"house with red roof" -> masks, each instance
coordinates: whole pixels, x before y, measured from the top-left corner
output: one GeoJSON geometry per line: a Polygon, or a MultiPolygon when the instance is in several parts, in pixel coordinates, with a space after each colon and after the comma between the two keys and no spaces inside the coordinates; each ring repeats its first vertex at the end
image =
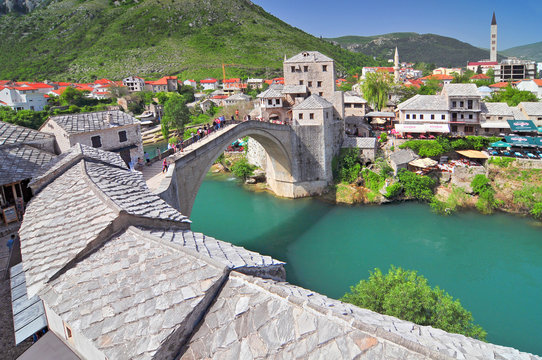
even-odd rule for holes
{"type": "Polygon", "coordinates": [[[519,81],[516,85],[516,88],[523,91],[529,91],[536,95],[538,99],[542,99],[542,79],[525,79],[527,80],[523,80],[519,81]]]}
{"type": "Polygon", "coordinates": [[[481,80],[488,80],[492,79],[488,76],[482,73],[483,74],[476,74],[470,77],[470,81],[473,82],[481,80]]]}
{"type": "Polygon", "coordinates": [[[453,77],[453,76],[442,74],[433,74],[420,78],[424,85],[430,80],[438,80],[442,85],[450,84],[454,78],[453,77]]]}
{"type": "Polygon", "coordinates": [[[468,62],[467,67],[467,69],[472,71],[474,72],[478,72],[478,68],[480,68],[483,74],[486,74],[489,69],[493,69],[494,70],[498,68],[500,64],[496,61],[479,61],[477,62],[468,62]]]}
{"type": "Polygon", "coordinates": [[[0,85],[0,106],[7,106],[17,111],[22,110],[27,110],[42,111],[47,104],[47,99],[43,90],[44,89],[41,85],[37,85],[25,83],[12,83],[12,85],[0,85]]]}
{"type": "Polygon", "coordinates": [[[191,79],[188,79],[183,82],[183,85],[188,86],[192,86],[190,87],[196,88],[197,86],[197,82],[195,80],[191,79]]]}
{"type": "Polygon", "coordinates": [[[499,91],[511,85],[509,82],[497,82],[497,83],[490,85],[488,86],[495,91],[499,91]]]}
{"type": "Polygon", "coordinates": [[[362,78],[364,79],[368,73],[383,72],[387,73],[391,75],[394,75],[394,68],[392,67],[363,67],[362,70],[362,78]]]}
{"type": "Polygon", "coordinates": [[[343,78],[338,78],[340,79],[336,79],[336,85],[339,87],[348,82],[347,81],[347,80],[343,78]]]}
{"type": "Polygon", "coordinates": [[[284,77],[280,77],[272,79],[272,84],[278,84],[283,85],[285,84],[285,80],[284,77]]]}
{"type": "Polygon", "coordinates": [[[154,81],[145,81],[145,89],[156,93],[159,92],[164,92],[177,91],[179,86],[177,76],[166,76],[154,81]]]}
{"type": "Polygon", "coordinates": [[[206,78],[208,79],[201,80],[200,83],[204,91],[207,90],[217,90],[219,86],[218,81],[217,79],[213,78],[206,78]]]}
{"type": "Polygon", "coordinates": [[[241,91],[244,89],[246,89],[247,85],[243,83],[241,79],[239,78],[229,78],[231,79],[227,79],[223,80],[223,91],[231,94],[232,93],[237,91],[241,91]]]}

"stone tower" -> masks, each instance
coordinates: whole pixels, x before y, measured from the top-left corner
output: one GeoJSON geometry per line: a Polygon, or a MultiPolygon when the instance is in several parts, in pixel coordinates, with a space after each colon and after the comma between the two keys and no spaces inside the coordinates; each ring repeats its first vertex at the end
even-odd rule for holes
{"type": "Polygon", "coordinates": [[[497,62],[497,24],[495,14],[493,11],[493,15],[491,25],[491,33],[490,54],[490,61],[493,62],[497,62]]]}
{"type": "Polygon", "coordinates": [[[399,81],[399,68],[400,70],[399,63],[399,59],[398,50],[396,46],[395,50],[394,61],[394,80],[397,84],[399,81]]]}

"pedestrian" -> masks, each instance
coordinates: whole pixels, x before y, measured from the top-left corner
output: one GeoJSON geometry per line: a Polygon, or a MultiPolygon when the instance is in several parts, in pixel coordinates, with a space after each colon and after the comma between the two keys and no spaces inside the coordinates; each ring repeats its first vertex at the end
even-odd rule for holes
{"type": "Polygon", "coordinates": [[[144,152],[144,156],[146,164],[149,165],[150,161],[149,154],[146,152],[144,152]]]}
{"type": "Polygon", "coordinates": [[[164,173],[168,171],[168,164],[167,159],[166,157],[163,161],[162,173],[164,173]]]}
{"type": "Polygon", "coordinates": [[[160,148],[157,148],[156,151],[157,154],[159,159],[161,160],[161,153],[160,148]]]}
{"type": "Polygon", "coordinates": [[[236,119],[239,120],[239,111],[240,110],[236,109],[235,114],[236,119]]]}

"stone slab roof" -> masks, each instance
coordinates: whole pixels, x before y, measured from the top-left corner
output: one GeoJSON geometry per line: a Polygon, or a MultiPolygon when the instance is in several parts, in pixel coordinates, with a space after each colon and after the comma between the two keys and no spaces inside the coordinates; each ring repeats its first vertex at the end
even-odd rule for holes
{"type": "Polygon", "coordinates": [[[294,110],[299,110],[320,109],[324,109],[329,108],[333,106],[330,102],[316,94],[313,94],[300,103],[293,107],[294,110]]]}
{"type": "Polygon", "coordinates": [[[232,95],[225,99],[227,101],[249,101],[253,99],[249,96],[242,93],[238,93],[233,95],[232,95]]]}
{"type": "Polygon", "coordinates": [[[106,111],[87,113],[82,113],[62,115],[52,117],[47,121],[54,121],[69,134],[74,134],[88,132],[92,132],[100,130],[139,123],[139,120],[121,111],[116,110],[114,111],[106,111]],[[109,113],[111,116],[111,122],[107,121],[108,115],[109,113]]]}
{"type": "Polygon", "coordinates": [[[481,105],[481,111],[483,114],[487,114],[489,116],[513,116],[513,113],[512,108],[509,107],[507,103],[498,103],[486,102],[482,102],[481,105]]]}
{"type": "Polygon", "coordinates": [[[514,120],[525,120],[526,118],[525,114],[517,107],[511,107],[514,116],[514,120]]]}
{"type": "Polygon", "coordinates": [[[518,107],[523,109],[529,116],[542,116],[542,102],[521,102],[518,106],[518,107]]]}
{"type": "Polygon", "coordinates": [[[26,210],[24,220],[19,231],[21,242],[21,250],[29,297],[34,296],[45,284],[49,279],[81,253],[110,225],[116,217],[114,210],[109,207],[98,197],[90,184],[85,177],[82,163],[78,163],[68,170],[40,192],[29,204],[26,210]]]}
{"type": "Polygon", "coordinates": [[[330,62],[334,60],[325,55],[317,51],[304,51],[286,60],[284,60],[284,64],[293,63],[319,62],[330,62]]]}
{"type": "Polygon", "coordinates": [[[43,301],[71,327],[72,331],[83,335],[100,351],[110,359],[131,359],[174,358],[185,338],[189,336],[202,312],[214,296],[217,289],[227,274],[225,267],[170,246],[162,241],[155,241],[128,227],[125,232],[113,238],[96,251],[57,278],[51,281],[41,293],[43,301]]]}
{"type": "Polygon", "coordinates": [[[12,124],[6,122],[0,121],[0,146],[4,145],[8,145],[26,143],[30,143],[38,141],[46,140],[50,140],[54,138],[53,135],[40,132],[36,130],[12,124]]]}
{"type": "Polygon", "coordinates": [[[143,232],[169,242],[181,245],[194,251],[202,254],[221,263],[228,268],[235,269],[250,267],[260,267],[281,266],[285,264],[268,256],[262,255],[214,238],[188,230],[158,229],[141,229],[143,232]]]}
{"type": "Polygon", "coordinates": [[[303,94],[307,93],[307,87],[304,85],[285,85],[281,92],[284,94],[303,94]]]}
{"type": "Polygon", "coordinates": [[[414,153],[411,149],[401,149],[403,150],[396,151],[390,155],[390,161],[398,165],[401,164],[406,164],[413,160],[414,160],[420,157],[414,153]]]}
{"type": "Polygon", "coordinates": [[[448,111],[448,106],[446,98],[440,95],[419,95],[419,94],[399,104],[397,108],[404,111],[408,110],[412,111],[419,110],[448,111]]]}
{"type": "Polygon", "coordinates": [[[51,161],[55,156],[54,154],[26,145],[17,145],[15,146],[6,146],[0,147],[0,185],[7,184],[33,178],[41,167],[43,165],[51,161]]]}
{"type": "Polygon", "coordinates": [[[367,103],[367,100],[360,96],[352,95],[345,94],[344,98],[344,102],[345,104],[350,103],[359,103],[363,104],[367,103]]]}
{"type": "Polygon", "coordinates": [[[258,98],[283,98],[284,96],[280,89],[276,89],[276,88],[271,87],[269,88],[263,92],[257,95],[258,98]]]}
{"type": "Polygon", "coordinates": [[[487,343],[426,326],[420,326],[413,323],[377,313],[335,300],[312,291],[288,284],[247,276],[232,271],[218,299],[211,307],[202,324],[192,338],[182,359],[220,358],[268,358],[301,359],[309,358],[338,359],[369,358],[374,359],[533,359],[539,358],[513,349],[487,343]]]}
{"type": "Polygon", "coordinates": [[[65,152],[51,160],[50,162],[43,165],[37,172],[30,184],[34,189],[34,191],[38,190],[57,173],[62,172],[83,158],[97,161],[109,164],[121,168],[128,168],[118,153],[111,152],[98,149],[78,143],[65,152]]]}
{"type": "Polygon", "coordinates": [[[448,96],[463,96],[476,97],[480,97],[476,84],[471,83],[469,84],[457,84],[445,84],[443,88],[442,93],[448,96]]]}
{"type": "Polygon", "coordinates": [[[356,137],[346,136],[344,139],[342,146],[344,148],[349,148],[370,149],[375,149],[376,147],[377,139],[373,137],[356,137]]]}

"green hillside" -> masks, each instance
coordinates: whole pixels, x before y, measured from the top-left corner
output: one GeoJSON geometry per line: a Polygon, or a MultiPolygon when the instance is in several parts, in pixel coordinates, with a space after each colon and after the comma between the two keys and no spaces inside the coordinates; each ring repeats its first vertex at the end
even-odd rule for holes
{"type": "Polygon", "coordinates": [[[538,62],[542,62],[542,41],[539,42],[521,46],[510,48],[501,52],[504,55],[512,57],[516,57],[528,60],[532,60],[538,62]]]}
{"type": "Polygon", "coordinates": [[[464,67],[470,61],[476,61],[489,58],[489,50],[480,49],[469,44],[453,38],[432,34],[421,34],[406,32],[408,33],[393,33],[381,35],[365,37],[361,36],[347,36],[336,38],[326,39],[352,51],[363,53],[370,56],[381,57],[385,59],[392,59],[394,54],[394,50],[397,45],[401,61],[433,63],[438,66],[459,66],[464,67]]]}
{"type": "Polygon", "coordinates": [[[247,0],[127,0],[121,3],[111,0],[59,0],[25,15],[11,14],[0,16],[0,79],[15,79],[26,80],[43,79],[85,81],[103,77],[117,79],[134,74],[151,77],[179,74],[184,77],[202,78],[208,76],[222,77],[221,63],[238,64],[227,68],[227,76],[251,75],[270,76],[281,74],[284,56],[291,56],[303,50],[317,50],[335,59],[340,70],[349,69],[361,66],[374,65],[378,62],[364,55],[352,53],[328,42],[317,38],[287,24],[247,0]]]}

